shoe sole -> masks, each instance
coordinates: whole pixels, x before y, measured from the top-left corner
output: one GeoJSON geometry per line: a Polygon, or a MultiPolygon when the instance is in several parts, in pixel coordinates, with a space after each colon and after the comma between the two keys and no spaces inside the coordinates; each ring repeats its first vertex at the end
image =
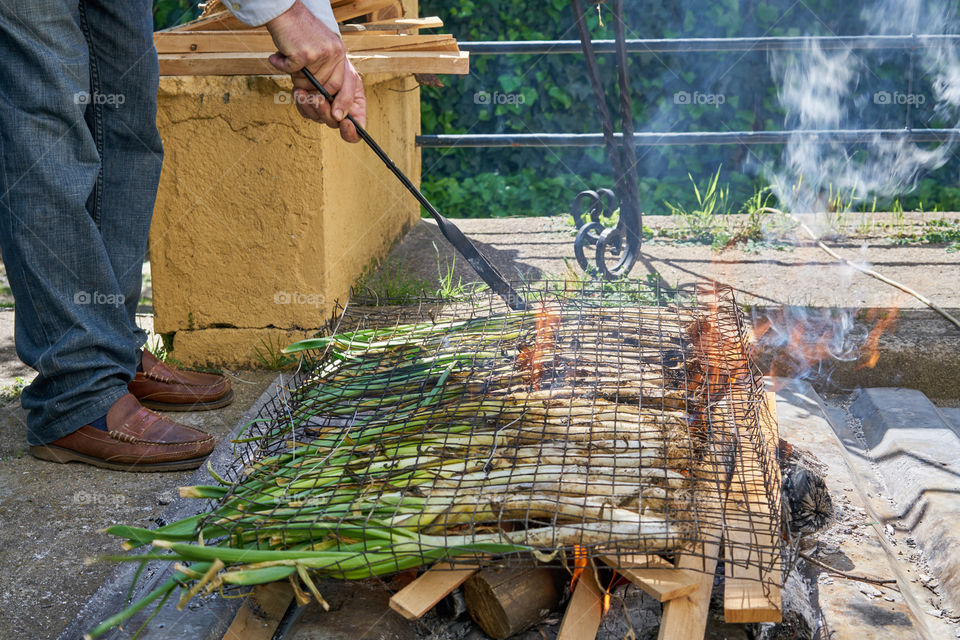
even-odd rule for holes
{"type": "Polygon", "coordinates": [[[229,405],[234,400],[234,391],[231,389],[226,395],[218,399],[202,403],[185,404],[179,403],[167,403],[152,401],[148,399],[140,398],[138,399],[141,405],[149,409],[170,412],[187,412],[213,410],[229,405]]]}
{"type": "Polygon", "coordinates": [[[117,463],[76,452],[62,447],[47,445],[35,445],[30,447],[30,453],[36,458],[43,460],[64,464],[72,462],[80,462],[111,470],[137,472],[157,472],[190,470],[197,469],[208,456],[183,460],[154,463],[117,463]]]}

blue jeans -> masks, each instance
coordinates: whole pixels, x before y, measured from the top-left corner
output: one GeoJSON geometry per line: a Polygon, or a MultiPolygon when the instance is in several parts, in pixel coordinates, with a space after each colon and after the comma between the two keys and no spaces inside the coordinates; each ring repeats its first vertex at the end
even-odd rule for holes
{"type": "Polygon", "coordinates": [[[31,445],[53,441],[104,415],[124,393],[134,373],[146,334],[136,326],[135,315],[141,291],[141,271],[162,161],[162,146],[156,126],[158,63],[152,40],[152,3],[148,0],[3,0],[0,4],[0,246],[16,305],[15,338],[18,356],[39,374],[23,393],[21,403],[28,412],[28,439],[31,445]]]}

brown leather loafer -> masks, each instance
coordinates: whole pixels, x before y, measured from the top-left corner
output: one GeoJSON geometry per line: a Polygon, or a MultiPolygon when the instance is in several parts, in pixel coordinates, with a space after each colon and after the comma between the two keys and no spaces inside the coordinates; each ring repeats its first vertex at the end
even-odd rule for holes
{"type": "Polygon", "coordinates": [[[220,375],[181,370],[160,361],[148,349],[142,352],[142,372],[137,372],[134,379],[128,384],[128,390],[139,400],[142,405],[151,409],[166,411],[197,411],[214,409],[229,405],[233,399],[233,391],[228,379],[220,375]]]}
{"type": "Polygon", "coordinates": [[[132,394],[127,394],[119,399],[106,414],[107,432],[88,425],[49,444],[30,446],[30,453],[37,458],[61,463],[82,462],[109,469],[127,471],[171,471],[196,469],[214,448],[215,440],[208,434],[169,420],[143,407],[132,394]]]}

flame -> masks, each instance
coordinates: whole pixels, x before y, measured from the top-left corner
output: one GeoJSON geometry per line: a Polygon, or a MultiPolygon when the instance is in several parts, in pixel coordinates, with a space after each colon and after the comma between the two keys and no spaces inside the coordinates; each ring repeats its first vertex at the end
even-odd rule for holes
{"type": "Polygon", "coordinates": [[[610,609],[611,601],[611,592],[620,579],[620,574],[613,572],[609,583],[603,595],[603,602],[602,615],[606,615],[610,609]]]}
{"type": "Polygon", "coordinates": [[[586,547],[579,545],[574,545],[573,551],[574,559],[574,569],[570,584],[571,592],[586,568],[588,563],[588,557],[586,547]]]}
{"type": "Polygon", "coordinates": [[[518,368],[530,370],[531,384],[535,389],[539,389],[544,367],[544,355],[555,348],[560,322],[559,310],[541,303],[535,319],[535,337],[533,345],[521,348],[518,358],[518,368]]]}
{"type": "Polygon", "coordinates": [[[861,361],[857,368],[859,369],[875,367],[880,358],[879,345],[880,338],[887,330],[891,333],[897,328],[899,312],[897,308],[886,309],[881,313],[880,309],[872,308],[867,312],[866,319],[870,321],[877,320],[867,337],[861,350],[861,361]]]}
{"type": "Polygon", "coordinates": [[[875,323],[864,338],[864,329],[855,326],[853,310],[819,309],[796,306],[787,306],[767,311],[764,316],[755,317],[753,326],[749,334],[752,340],[751,349],[754,353],[762,351],[773,354],[768,375],[775,377],[807,378],[824,373],[825,363],[832,361],[859,361],[858,369],[875,367],[879,359],[879,340],[884,333],[894,331],[897,325],[898,310],[895,306],[885,310],[871,309],[865,314],[865,321],[875,323]]]}

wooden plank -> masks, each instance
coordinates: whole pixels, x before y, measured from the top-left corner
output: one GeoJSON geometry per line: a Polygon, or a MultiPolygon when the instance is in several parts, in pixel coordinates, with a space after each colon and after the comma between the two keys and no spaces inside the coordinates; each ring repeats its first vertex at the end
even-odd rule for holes
{"type": "Polygon", "coordinates": [[[380,30],[391,31],[414,29],[438,28],[443,26],[443,22],[438,16],[431,16],[419,18],[406,18],[374,21],[358,24],[341,25],[341,32],[344,33],[354,31],[376,31],[380,30]]]}
{"type": "Polygon", "coordinates": [[[458,51],[456,40],[451,34],[406,35],[390,34],[377,35],[369,33],[358,32],[360,33],[347,33],[343,35],[343,40],[349,52],[389,50],[419,50],[423,51],[436,50],[443,50],[450,47],[458,51]]]}
{"type": "Polygon", "coordinates": [[[212,30],[238,30],[251,29],[252,27],[235,18],[231,12],[224,10],[213,14],[207,17],[197,19],[182,25],[177,25],[162,32],[182,32],[212,30]]]}
{"type": "Polygon", "coordinates": [[[395,0],[355,0],[347,4],[342,5],[333,8],[333,12],[337,22],[341,22],[370,14],[388,7],[394,4],[395,0]]]}
{"type": "MultiPolygon", "coordinates": [[[[283,75],[268,62],[268,54],[264,52],[228,52],[222,53],[188,54],[159,54],[160,75],[283,75]]],[[[465,52],[415,52],[402,51],[383,53],[349,53],[348,57],[360,73],[388,73],[405,74],[420,73],[465,75],[469,72],[469,54],[465,52]]]]}
{"type": "Polygon", "coordinates": [[[709,541],[698,545],[698,552],[703,554],[705,558],[695,554],[684,554],[679,557],[677,563],[678,568],[696,571],[697,581],[696,587],[690,594],[664,602],[658,640],[695,640],[704,637],[719,549],[719,544],[715,541],[709,541]]]}
{"type": "Polygon", "coordinates": [[[776,461],[775,451],[778,441],[775,394],[766,393],[766,411],[760,410],[761,433],[767,450],[759,453],[745,437],[740,446],[739,468],[735,470],[726,504],[724,615],[728,623],[780,622],[781,618],[780,559],[777,553],[779,531],[775,530],[773,516],[765,488],[764,468],[759,457],[764,455],[767,472],[779,484],[779,467],[776,461]]]}
{"type": "Polygon", "coordinates": [[[420,618],[430,610],[440,601],[479,570],[479,566],[469,565],[448,565],[436,565],[425,572],[390,598],[389,607],[409,620],[414,620],[420,618]]]}
{"type": "MultiPolygon", "coordinates": [[[[201,31],[179,32],[158,32],[154,34],[154,43],[159,54],[182,53],[253,52],[273,53],[276,49],[272,36],[264,29],[252,29],[240,31],[201,31]]],[[[390,34],[376,35],[364,33],[344,34],[343,39],[348,51],[400,50],[416,50],[425,51],[448,50],[458,51],[455,38],[449,34],[405,35],[390,34]]]]}
{"type": "Polygon", "coordinates": [[[588,567],[581,573],[565,612],[557,635],[556,640],[589,640],[595,638],[603,616],[603,595],[598,585],[595,571],[592,567],[588,567]]]}
{"type": "Polygon", "coordinates": [[[293,599],[293,591],[288,581],[282,581],[256,586],[246,598],[223,637],[223,640],[269,640],[274,634],[293,599]]]}
{"type": "Polygon", "coordinates": [[[215,31],[158,32],[154,34],[154,43],[158,54],[181,53],[246,52],[276,52],[276,46],[270,34],[263,28],[238,31],[229,30],[215,31]]]}
{"type": "Polygon", "coordinates": [[[600,556],[600,560],[628,579],[649,595],[662,602],[678,598],[692,593],[699,585],[699,575],[694,572],[677,568],[671,563],[657,555],[639,555],[635,556],[600,556]]]}

